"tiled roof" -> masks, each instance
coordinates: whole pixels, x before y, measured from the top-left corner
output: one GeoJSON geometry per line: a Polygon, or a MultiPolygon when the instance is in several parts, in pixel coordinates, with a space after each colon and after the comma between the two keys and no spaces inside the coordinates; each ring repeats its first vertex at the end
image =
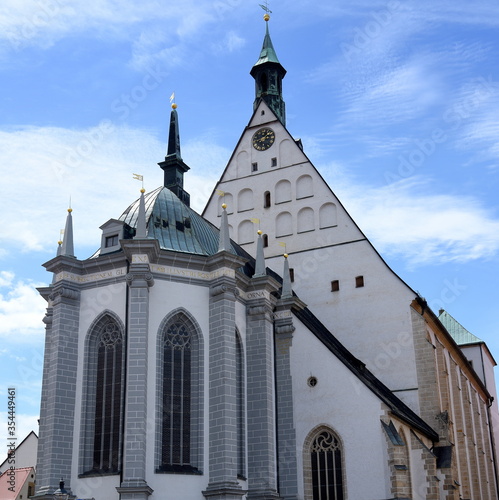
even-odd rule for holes
{"type": "Polygon", "coordinates": [[[25,468],[14,469],[15,477],[15,482],[14,491],[9,490],[11,478],[10,471],[9,469],[4,472],[0,477],[0,496],[1,500],[15,500],[32,472],[34,468],[29,467],[25,468]]]}

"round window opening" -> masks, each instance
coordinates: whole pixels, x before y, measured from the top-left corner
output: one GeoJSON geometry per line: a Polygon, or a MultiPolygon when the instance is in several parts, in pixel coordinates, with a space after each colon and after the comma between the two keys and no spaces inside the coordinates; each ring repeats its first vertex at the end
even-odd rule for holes
{"type": "Polygon", "coordinates": [[[318,379],[316,377],[312,376],[311,378],[310,376],[307,382],[310,387],[315,387],[318,383],[318,379]]]}

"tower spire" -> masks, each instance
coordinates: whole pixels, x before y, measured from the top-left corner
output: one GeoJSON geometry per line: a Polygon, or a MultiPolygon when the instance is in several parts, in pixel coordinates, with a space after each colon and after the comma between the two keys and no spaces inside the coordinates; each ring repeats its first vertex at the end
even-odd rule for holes
{"type": "Polygon", "coordinates": [[[255,79],[255,95],[254,108],[255,110],[261,98],[263,99],[276,115],[283,125],[285,125],[285,104],[282,95],[282,80],[287,72],[279,62],[269,32],[268,22],[270,18],[268,6],[261,6],[266,12],[264,19],[266,22],[266,31],[260,55],[258,60],[252,68],[250,72],[251,76],[255,79]]]}
{"type": "Polygon", "coordinates": [[[190,203],[190,196],[183,188],[183,179],[184,173],[188,171],[189,167],[184,163],[181,157],[179,127],[178,121],[177,104],[173,102],[170,118],[170,123],[168,140],[167,153],[164,161],[157,164],[164,170],[164,186],[174,193],[178,198],[188,206],[190,203]]]}

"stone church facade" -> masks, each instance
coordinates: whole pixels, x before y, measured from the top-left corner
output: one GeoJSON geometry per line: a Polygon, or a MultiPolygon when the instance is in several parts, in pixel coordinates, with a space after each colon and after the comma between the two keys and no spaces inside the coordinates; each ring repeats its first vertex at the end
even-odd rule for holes
{"type": "Polygon", "coordinates": [[[164,185],[133,202],[118,218],[104,222],[99,250],[88,260],[75,259],[72,240],[72,213],[68,212],[65,236],[56,257],[44,265],[55,276],[51,285],[39,291],[47,301],[45,354],[36,489],[37,500],[52,498],[62,476],[73,498],[103,500],[187,499],[247,500],[496,499],[497,483],[491,409],[493,387],[487,387],[468,362],[461,349],[425,301],[389,269],[307,157],[301,145],[286,129],[282,82],[285,74],[267,30],[259,59],[251,71],[256,86],[254,112],[201,217],[191,207],[182,181],[189,168],[181,158],[177,110],[172,109],[167,156],[159,165],[164,172],[164,185]],[[255,232],[254,219],[260,219],[262,231],[255,232]]]}

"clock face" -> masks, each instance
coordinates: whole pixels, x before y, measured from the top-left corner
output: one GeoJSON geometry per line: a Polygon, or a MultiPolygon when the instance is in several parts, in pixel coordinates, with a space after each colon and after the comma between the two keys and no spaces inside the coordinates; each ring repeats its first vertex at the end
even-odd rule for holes
{"type": "Polygon", "coordinates": [[[269,128],[262,128],[253,134],[252,143],[254,148],[259,151],[263,151],[269,149],[273,144],[275,140],[275,134],[273,130],[269,128]]]}

